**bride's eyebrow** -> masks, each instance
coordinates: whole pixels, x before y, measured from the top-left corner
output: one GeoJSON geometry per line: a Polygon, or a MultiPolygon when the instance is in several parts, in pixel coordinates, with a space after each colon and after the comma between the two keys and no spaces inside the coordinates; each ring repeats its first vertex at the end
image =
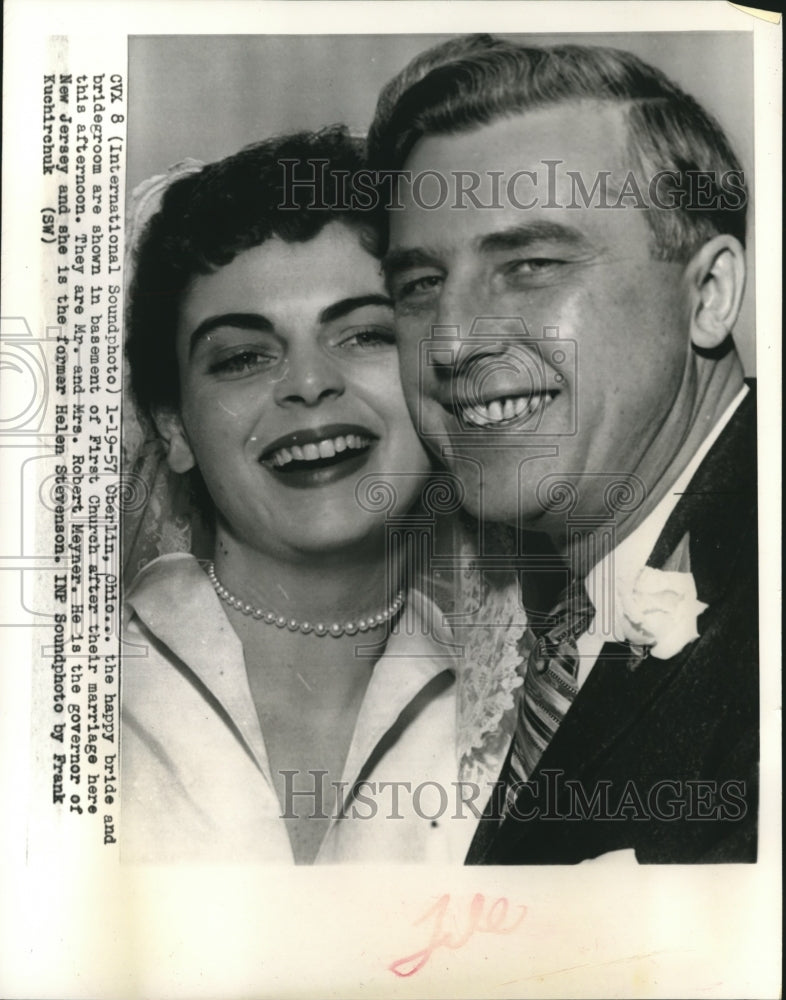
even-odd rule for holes
{"type": "MultiPolygon", "coordinates": [[[[246,330],[269,333],[274,331],[274,324],[268,317],[257,313],[226,313],[209,317],[202,321],[191,334],[189,342],[189,355],[193,354],[197,343],[215,329],[229,327],[246,330]]],[[[379,306],[392,309],[392,301],[386,296],[374,293],[340,300],[326,307],[319,313],[318,319],[321,325],[338,319],[357,309],[368,306],[379,306]]]]}
{"type": "Polygon", "coordinates": [[[202,321],[191,334],[189,345],[189,356],[193,353],[197,343],[215,329],[229,327],[260,332],[272,332],[274,328],[272,322],[262,314],[252,313],[227,313],[209,317],[202,321]]]}

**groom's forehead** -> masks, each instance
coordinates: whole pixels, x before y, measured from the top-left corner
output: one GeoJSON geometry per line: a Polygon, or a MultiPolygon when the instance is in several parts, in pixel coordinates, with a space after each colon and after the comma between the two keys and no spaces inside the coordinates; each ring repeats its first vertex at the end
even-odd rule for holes
{"type": "Polygon", "coordinates": [[[523,161],[528,158],[537,159],[558,150],[578,156],[600,155],[610,168],[628,166],[628,130],[627,103],[599,99],[577,98],[551,102],[493,116],[485,121],[472,122],[442,130],[427,130],[420,135],[408,153],[404,165],[405,172],[421,165],[438,150],[444,154],[447,150],[463,161],[454,163],[456,168],[471,169],[473,165],[497,156],[505,159],[516,158],[523,161]]]}
{"type": "MultiPolygon", "coordinates": [[[[608,101],[560,102],[510,115],[457,132],[425,134],[411,149],[399,181],[398,202],[389,213],[388,261],[397,250],[436,247],[444,236],[470,250],[469,242],[484,250],[486,240],[494,241],[493,249],[502,247],[502,232],[515,230],[515,245],[538,238],[562,243],[569,239],[574,246],[584,238],[594,243],[609,237],[630,212],[599,212],[595,209],[617,199],[634,159],[628,147],[628,128],[623,109],[608,101]],[[588,207],[576,201],[579,190],[593,191],[588,207]],[[597,195],[600,178],[603,194],[597,195]]],[[[649,241],[649,230],[640,217],[641,238],[649,241]]]]}
{"type": "Polygon", "coordinates": [[[569,207],[577,184],[588,191],[595,191],[600,177],[605,188],[617,192],[631,173],[641,174],[640,183],[646,186],[639,159],[630,147],[628,123],[623,108],[609,102],[583,101],[559,103],[504,116],[459,131],[424,133],[413,146],[398,177],[398,193],[388,219],[395,230],[397,216],[407,215],[407,210],[421,210],[430,215],[446,210],[459,214],[480,207],[486,215],[512,208],[525,215],[528,208],[545,206],[554,216],[559,208],[569,207]],[[564,189],[565,197],[554,199],[558,189],[564,189]]]}

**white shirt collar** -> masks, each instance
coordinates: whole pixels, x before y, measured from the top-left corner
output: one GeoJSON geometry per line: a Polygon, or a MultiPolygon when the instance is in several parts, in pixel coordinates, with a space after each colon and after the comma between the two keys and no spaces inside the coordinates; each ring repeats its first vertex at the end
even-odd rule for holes
{"type": "MultiPolygon", "coordinates": [[[[220,704],[266,778],[270,781],[267,754],[246,671],[242,644],[232,628],[219,599],[197,560],[189,554],[178,553],[160,557],[142,569],[127,593],[126,602],[158,640],[164,643],[188,668],[220,704]]],[[[449,651],[453,643],[452,634],[441,625],[442,614],[423,593],[412,589],[408,595],[406,613],[400,621],[401,629],[392,633],[382,657],[376,663],[358,715],[342,779],[352,784],[381,737],[394,725],[403,710],[435,676],[447,670],[455,674],[455,660],[449,651]]]]}
{"type": "Polygon", "coordinates": [[[693,456],[672,487],[640,525],[592,568],[585,579],[585,586],[589,597],[596,609],[597,617],[593,631],[597,631],[601,638],[612,639],[609,602],[610,592],[609,581],[634,574],[644,567],[670,516],[702,462],[749,391],[746,384],[734,398],[693,456]]]}

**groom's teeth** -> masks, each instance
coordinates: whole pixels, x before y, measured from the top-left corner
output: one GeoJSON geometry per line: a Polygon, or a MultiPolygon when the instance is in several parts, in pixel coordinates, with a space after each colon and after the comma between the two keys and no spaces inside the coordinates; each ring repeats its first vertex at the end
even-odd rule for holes
{"type": "Polygon", "coordinates": [[[480,407],[470,409],[468,408],[463,411],[463,415],[465,420],[472,423],[481,424],[486,421],[486,417],[480,412],[480,407]]]}
{"type": "Polygon", "coordinates": [[[495,422],[501,421],[504,417],[503,408],[498,400],[493,400],[487,406],[490,419],[495,422]]]}
{"type": "Polygon", "coordinates": [[[545,408],[552,401],[553,397],[549,392],[532,396],[504,397],[491,401],[486,404],[478,403],[471,406],[465,406],[462,410],[462,415],[465,421],[476,425],[485,426],[511,421],[523,415],[535,413],[539,408],[545,408]]]}
{"type": "Polygon", "coordinates": [[[348,434],[316,442],[309,443],[302,446],[294,445],[289,448],[278,449],[274,454],[267,459],[274,466],[278,468],[284,467],[293,461],[315,461],[332,457],[348,450],[361,450],[371,445],[371,438],[354,434],[348,434]]]}

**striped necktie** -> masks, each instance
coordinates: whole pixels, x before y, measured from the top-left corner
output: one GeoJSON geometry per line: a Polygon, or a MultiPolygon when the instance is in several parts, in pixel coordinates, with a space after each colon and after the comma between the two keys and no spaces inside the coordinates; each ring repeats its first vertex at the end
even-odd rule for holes
{"type": "Polygon", "coordinates": [[[586,593],[583,583],[579,582],[568,589],[544,623],[532,625],[530,638],[534,640],[528,658],[509,764],[504,815],[511,809],[518,787],[532,775],[540,758],[553,737],[578,692],[578,673],[580,661],[576,641],[589,627],[595,615],[595,610],[586,593]]]}

